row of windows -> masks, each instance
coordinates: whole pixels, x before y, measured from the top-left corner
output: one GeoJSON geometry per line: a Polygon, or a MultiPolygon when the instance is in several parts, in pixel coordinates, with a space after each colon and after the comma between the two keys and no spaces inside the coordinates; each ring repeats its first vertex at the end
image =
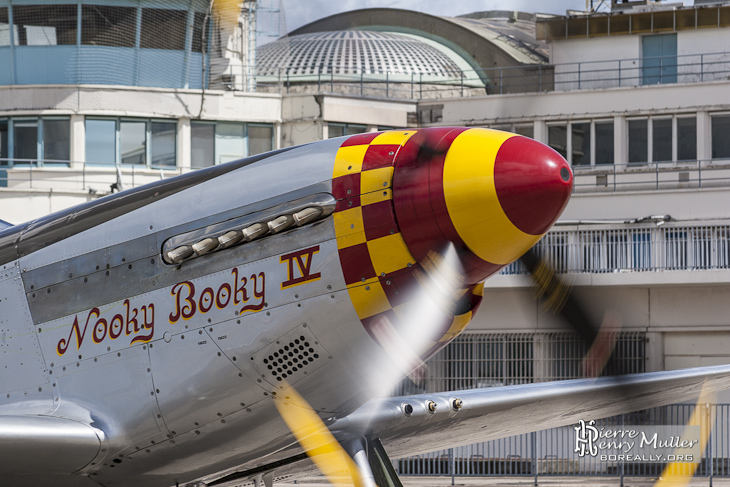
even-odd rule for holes
{"type": "Polygon", "coordinates": [[[80,10],[76,4],[65,5],[22,5],[0,8],[0,46],[8,46],[12,44],[17,46],[60,45],[76,45],[79,40],[81,45],[152,48],[150,49],[184,50],[186,39],[186,24],[192,22],[191,50],[195,52],[202,52],[202,37],[205,14],[200,12],[191,12],[189,17],[188,11],[167,9],[93,5],[82,5],[80,10]],[[80,24],[80,37],[77,29],[80,24]],[[12,19],[12,30],[9,28],[12,19]]]}
{"type": "MultiPolygon", "coordinates": [[[[85,140],[86,162],[92,164],[129,164],[156,167],[176,167],[178,158],[177,149],[177,120],[164,120],[121,118],[101,118],[87,117],[85,121],[85,140]]],[[[0,119],[0,165],[23,164],[49,164],[70,162],[70,117],[36,117],[0,119]]],[[[201,168],[272,150],[273,146],[273,126],[269,124],[249,124],[238,122],[203,122],[193,121],[191,125],[191,167],[201,168]]]]}
{"type": "MultiPolygon", "coordinates": [[[[661,116],[637,118],[627,120],[627,160],[629,164],[644,164],[650,162],[696,161],[698,156],[697,119],[696,115],[663,115],[661,116]]],[[[587,166],[611,164],[615,162],[615,125],[613,119],[548,123],[547,128],[547,144],[561,154],[572,166],[587,166]]],[[[711,158],[716,159],[730,158],[730,140],[727,136],[730,131],[730,115],[726,114],[711,115],[711,158]]],[[[533,124],[519,124],[517,125],[495,125],[490,128],[512,131],[529,137],[534,137],[533,124]]]]}

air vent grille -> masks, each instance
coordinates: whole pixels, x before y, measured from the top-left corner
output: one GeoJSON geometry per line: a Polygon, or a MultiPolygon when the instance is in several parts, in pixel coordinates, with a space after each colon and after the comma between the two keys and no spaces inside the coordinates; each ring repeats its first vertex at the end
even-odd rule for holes
{"type": "Polygon", "coordinates": [[[303,323],[297,327],[256,352],[251,358],[254,366],[261,378],[273,385],[279,387],[285,381],[289,384],[293,384],[322,366],[330,357],[328,353],[311,332],[307,324],[303,323]]]}

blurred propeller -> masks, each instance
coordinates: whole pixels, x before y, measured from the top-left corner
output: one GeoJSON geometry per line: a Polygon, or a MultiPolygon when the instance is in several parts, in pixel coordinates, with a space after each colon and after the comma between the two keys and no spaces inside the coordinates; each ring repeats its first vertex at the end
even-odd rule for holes
{"type": "Polygon", "coordinates": [[[286,383],[284,397],[276,396],[274,402],[279,413],[296,439],[313,462],[332,484],[338,487],[354,485],[358,487],[363,487],[359,468],[328,429],[322,420],[302,396],[286,383]]]}
{"type": "Polygon", "coordinates": [[[544,259],[539,256],[533,247],[520,258],[520,262],[524,265],[534,283],[534,291],[542,302],[544,308],[558,315],[576,332],[583,343],[587,351],[582,363],[582,369],[584,377],[596,377],[605,371],[607,375],[617,376],[626,374],[614,356],[616,341],[619,332],[622,326],[619,318],[612,311],[607,311],[601,323],[596,325],[585,310],[583,305],[573,292],[570,283],[557,276],[554,268],[544,259]]]}

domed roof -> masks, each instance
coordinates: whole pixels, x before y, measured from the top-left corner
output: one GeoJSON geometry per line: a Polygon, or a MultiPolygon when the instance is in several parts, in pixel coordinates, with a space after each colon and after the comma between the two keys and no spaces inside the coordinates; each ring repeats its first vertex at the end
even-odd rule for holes
{"type": "Polygon", "coordinates": [[[445,52],[413,36],[374,31],[345,30],[341,31],[312,33],[286,37],[257,48],[257,75],[262,76],[275,76],[281,73],[292,75],[315,75],[327,73],[336,75],[369,74],[426,75],[430,77],[456,78],[462,76],[462,71],[456,62],[445,52]]]}

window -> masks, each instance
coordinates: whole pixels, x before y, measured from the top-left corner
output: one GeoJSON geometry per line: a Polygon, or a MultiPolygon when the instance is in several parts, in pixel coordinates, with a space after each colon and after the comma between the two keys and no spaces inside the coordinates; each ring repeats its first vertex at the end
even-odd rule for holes
{"type": "Polygon", "coordinates": [[[663,35],[642,36],[642,84],[646,85],[651,84],[677,83],[677,34],[665,34],[663,35]]]}
{"type": "Polygon", "coordinates": [[[614,163],[614,124],[613,119],[609,121],[605,121],[595,122],[594,126],[595,132],[595,164],[597,165],[614,163]]]}
{"type": "Polygon", "coordinates": [[[66,163],[70,161],[70,121],[67,119],[43,119],[43,158],[45,163],[60,162],[66,163]]]}
{"type": "Polygon", "coordinates": [[[648,119],[640,119],[638,120],[628,120],[628,163],[644,163],[648,161],[648,119]]]}
{"type": "Polygon", "coordinates": [[[8,135],[8,120],[0,120],[0,165],[3,166],[10,165],[8,160],[9,156],[8,135]]]}
{"type": "Polygon", "coordinates": [[[591,161],[591,126],[590,122],[581,122],[579,123],[571,123],[571,137],[572,147],[571,152],[572,160],[571,162],[573,166],[582,165],[590,165],[591,161]]]}
{"type": "Polygon", "coordinates": [[[146,136],[145,132],[146,126],[145,122],[129,121],[122,121],[119,125],[119,135],[121,154],[121,164],[146,164],[146,136]]]}
{"type": "Polygon", "coordinates": [[[66,164],[70,161],[70,120],[66,117],[46,117],[42,118],[13,118],[0,120],[0,159],[0,165],[27,164],[41,165],[45,163],[56,163],[60,162],[66,164]]]}
{"type": "Polygon", "coordinates": [[[204,25],[206,14],[204,13],[196,12],[194,15],[194,25],[193,27],[191,48],[193,52],[203,52],[203,35],[206,34],[206,41],[205,43],[206,51],[209,51],[209,40],[211,28],[209,24],[204,30],[204,25]]]}
{"type": "Polygon", "coordinates": [[[81,45],[115,46],[120,47],[134,47],[135,43],[136,30],[137,8],[95,5],[82,5],[82,20],[81,45]]]}
{"type": "Polygon", "coordinates": [[[183,50],[185,46],[186,20],[187,12],[182,10],[143,8],[140,38],[140,47],[145,48],[176,50],[183,50]]]}
{"type": "Polygon", "coordinates": [[[613,120],[605,121],[582,121],[548,124],[547,128],[548,136],[548,145],[559,153],[573,166],[587,167],[597,164],[613,164],[613,120]]]}
{"type": "Polygon", "coordinates": [[[697,160],[697,124],[696,117],[692,116],[693,117],[682,117],[676,119],[677,129],[677,161],[693,160],[697,160]]]}
{"type": "Polygon", "coordinates": [[[88,163],[111,164],[116,164],[116,121],[112,120],[97,120],[87,119],[85,124],[86,150],[86,160],[88,163]]]}
{"type": "Polygon", "coordinates": [[[191,122],[191,166],[194,168],[201,168],[214,165],[215,161],[215,124],[211,123],[191,122]]]}
{"type": "Polygon", "coordinates": [[[218,163],[220,164],[240,159],[246,156],[245,126],[243,123],[229,122],[218,122],[216,126],[215,140],[216,144],[216,151],[218,163]]]}
{"type": "Polygon", "coordinates": [[[158,121],[119,119],[92,119],[86,118],[86,162],[94,164],[128,164],[154,166],[175,166],[177,162],[177,121],[158,121]]]}
{"type": "Polygon", "coordinates": [[[350,124],[328,123],[328,138],[334,138],[347,135],[352,135],[361,133],[365,133],[367,130],[367,126],[358,124],[350,124]]]}
{"type": "Polygon", "coordinates": [[[7,7],[0,7],[0,47],[10,45],[10,31],[8,9],[7,7]]]}
{"type": "Polygon", "coordinates": [[[521,125],[515,125],[513,131],[514,133],[525,136],[530,138],[534,138],[534,124],[525,124],[521,125]]]}
{"type": "Polygon", "coordinates": [[[273,127],[271,126],[248,125],[248,131],[249,155],[255,155],[272,150],[273,146],[273,127]]]}
{"type": "Polygon", "coordinates": [[[672,161],[672,123],[673,121],[670,117],[665,119],[652,119],[652,162],[661,162],[672,161]]]}
{"type": "Polygon", "coordinates": [[[724,158],[730,158],[730,137],[727,136],[730,134],[730,115],[718,115],[711,118],[712,157],[713,159],[724,158]]]}
{"type": "Polygon", "coordinates": [[[77,17],[77,5],[47,5],[13,6],[13,18],[14,26],[13,31],[16,38],[16,45],[24,46],[63,45],[76,45],[77,17]]]}
{"type": "Polygon", "coordinates": [[[328,123],[328,138],[333,138],[340,137],[346,135],[346,128],[344,124],[340,124],[328,123]]]}
{"type": "Polygon", "coordinates": [[[154,121],[150,123],[150,154],[152,166],[175,166],[176,162],[176,144],[177,124],[173,122],[158,122],[154,121]]]}
{"type": "Polygon", "coordinates": [[[556,151],[562,156],[567,159],[567,124],[562,124],[560,125],[548,125],[548,145],[556,151]]]}
{"type": "Polygon", "coordinates": [[[17,120],[13,122],[14,136],[13,140],[14,146],[13,159],[20,159],[17,163],[24,164],[33,163],[37,162],[38,156],[38,120],[17,120]]]}

